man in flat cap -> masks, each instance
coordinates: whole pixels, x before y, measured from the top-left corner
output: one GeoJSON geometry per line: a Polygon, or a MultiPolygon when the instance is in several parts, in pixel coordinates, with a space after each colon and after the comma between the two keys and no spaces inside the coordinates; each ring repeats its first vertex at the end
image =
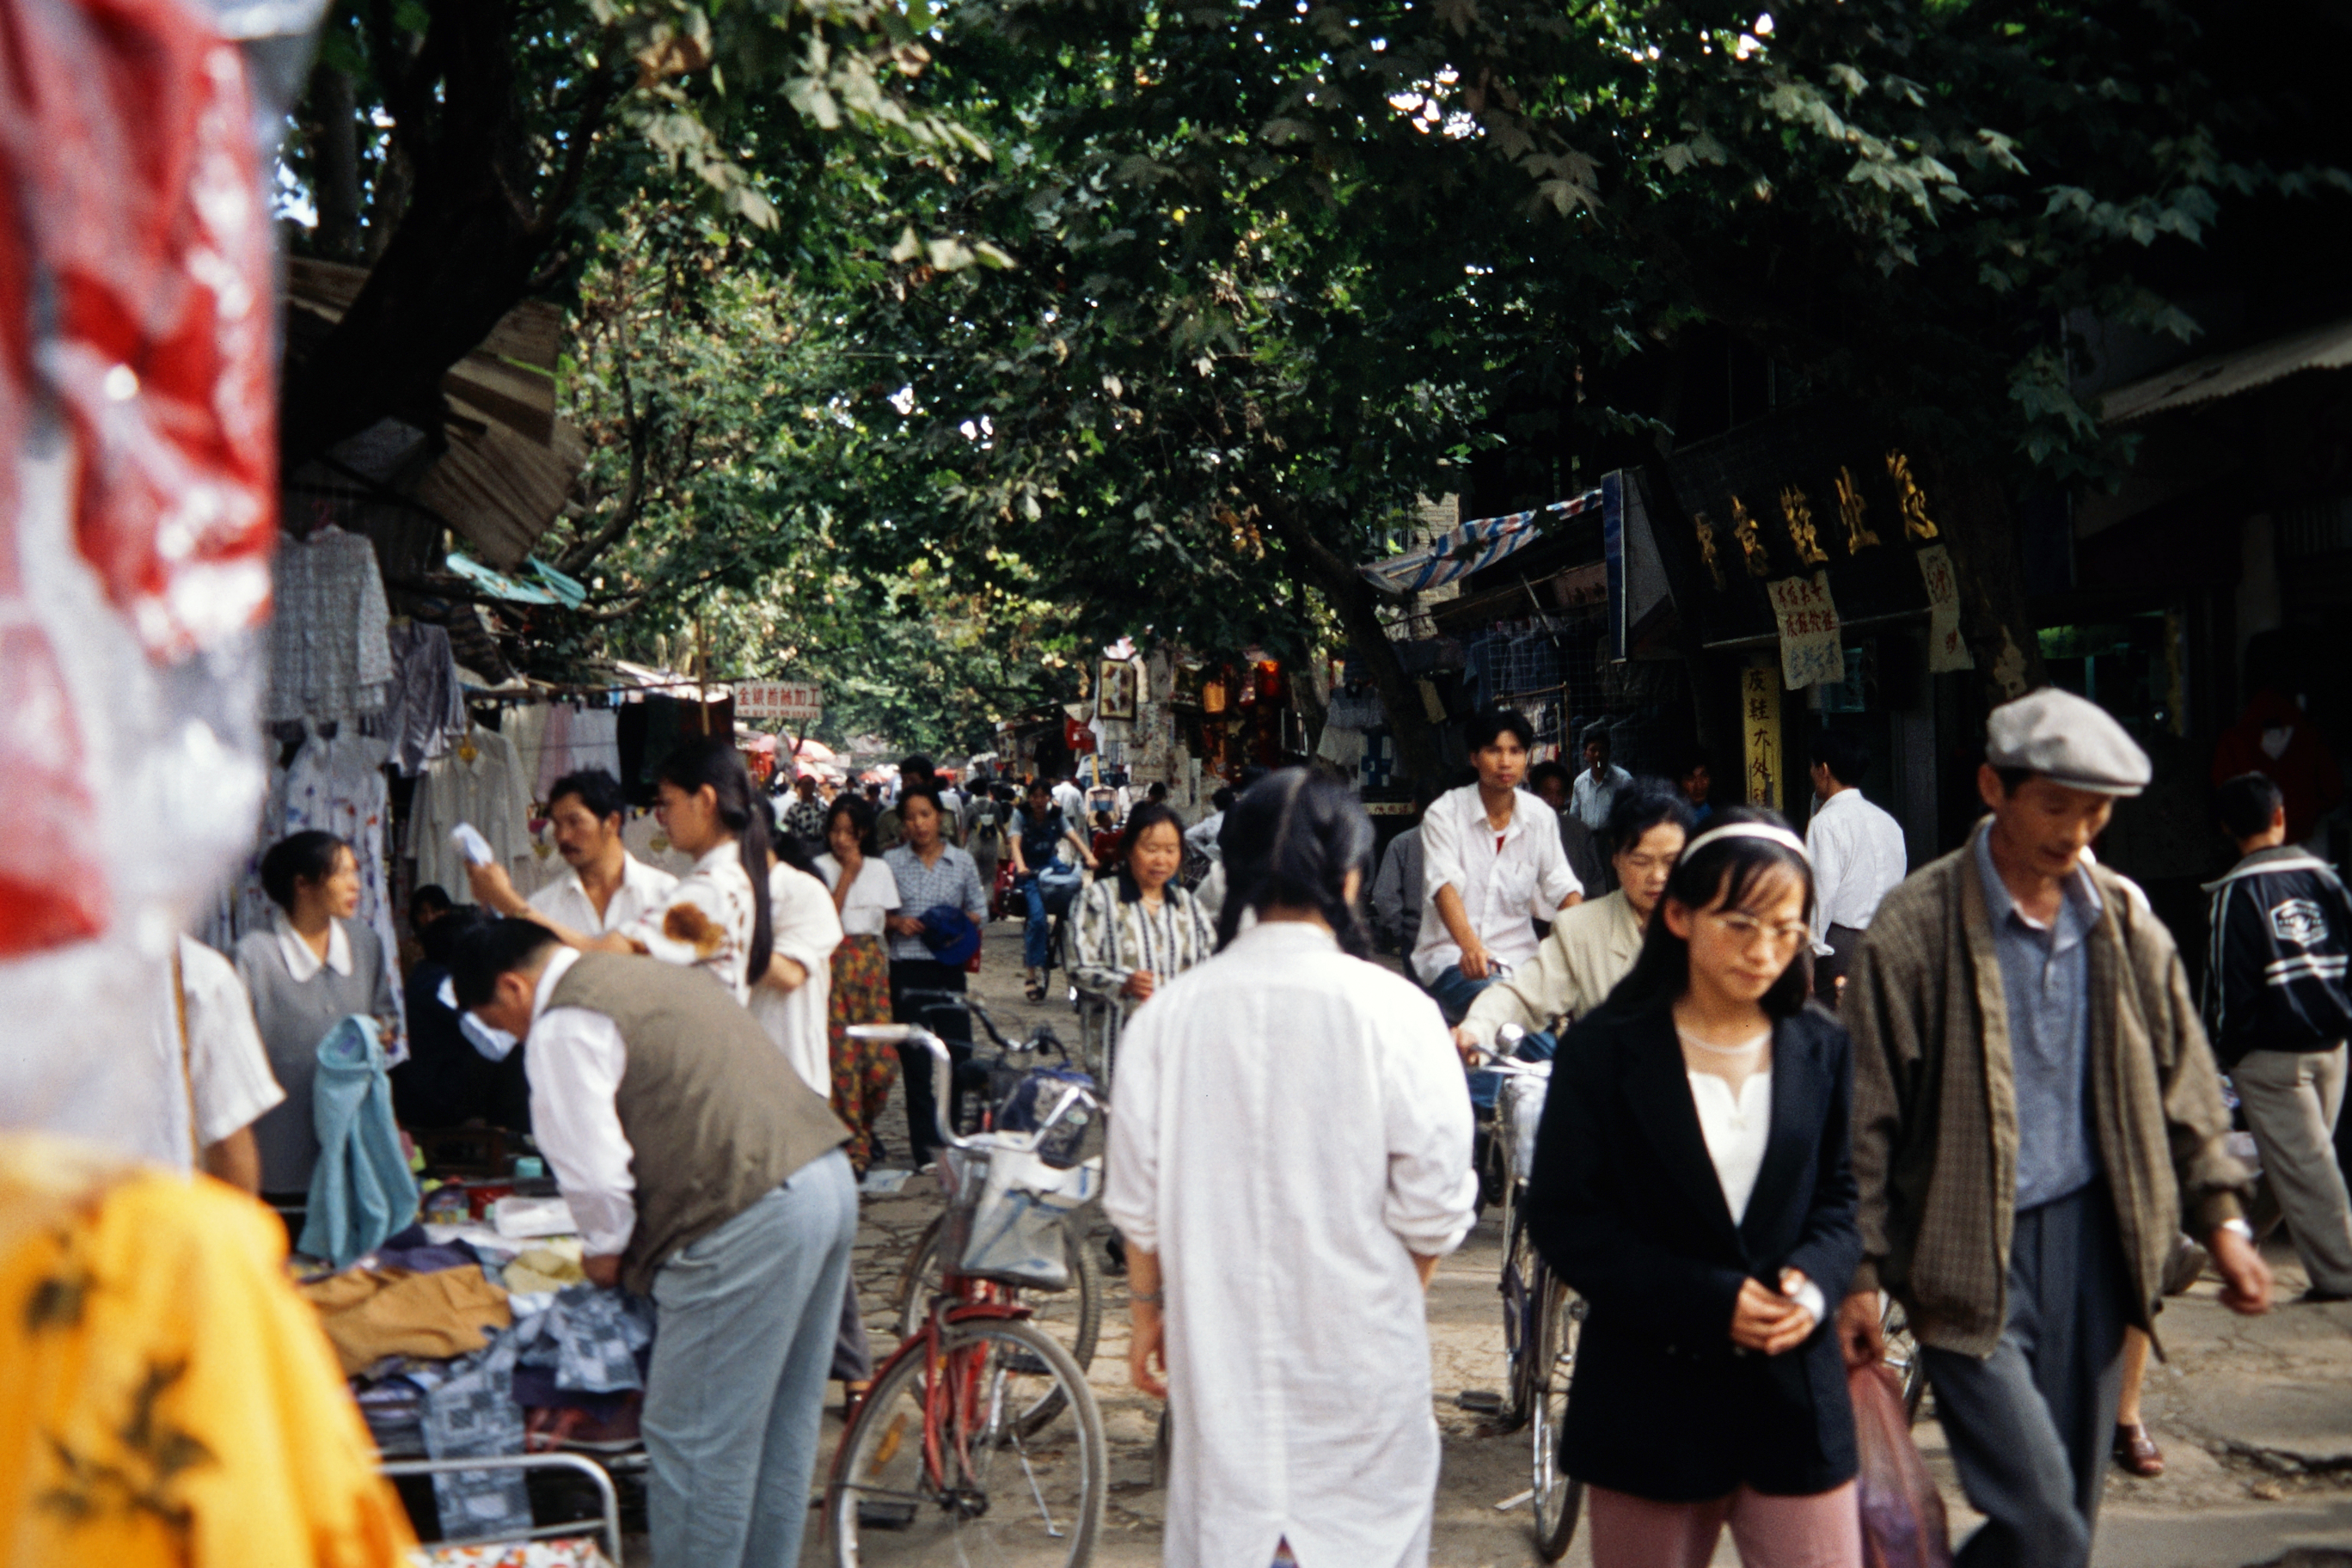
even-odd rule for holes
{"type": "Polygon", "coordinates": [[[2216,1068],[2172,938],[2118,878],[2084,858],[2120,796],[2138,794],[2151,777],[2147,755],[2103,709],[2058,689],[2040,689],[1993,712],[1978,787],[1990,812],[1965,846],[1911,876],[1882,902],[1861,947],[1840,1014],[1854,1039],[1853,1162],[1865,1258],[1841,1312],[1841,1334],[1857,1365],[1880,1356],[1880,1289],[1905,1306],[1965,1490],[1987,1521],[1958,1555],[1963,1568],[2085,1568],[2117,1404],[2126,1326],[2150,1330],[2167,1258],[2181,1230],[2206,1242],[2225,1281],[2223,1301],[2244,1314],[2267,1311],[2272,1284],[2239,1207],[2248,1172],[2228,1154],[2216,1068]]]}

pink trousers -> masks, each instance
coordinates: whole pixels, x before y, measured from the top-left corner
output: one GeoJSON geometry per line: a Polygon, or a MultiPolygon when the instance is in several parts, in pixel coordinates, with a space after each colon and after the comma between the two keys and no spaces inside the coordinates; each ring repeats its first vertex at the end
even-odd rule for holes
{"type": "Polygon", "coordinates": [[[1852,1481],[1824,1493],[1790,1497],[1763,1495],[1745,1487],[1721,1499],[1689,1503],[1657,1502],[1598,1487],[1589,1487],[1586,1500],[1593,1568],[1707,1568],[1722,1529],[1728,1525],[1744,1568],[1861,1568],[1864,1563],[1855,1485],[1852,1481]]]}

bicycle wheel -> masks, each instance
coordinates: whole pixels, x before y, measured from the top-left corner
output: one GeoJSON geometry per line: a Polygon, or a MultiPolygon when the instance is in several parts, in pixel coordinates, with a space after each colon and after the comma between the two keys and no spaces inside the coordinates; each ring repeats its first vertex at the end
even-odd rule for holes
{"type": "MultiPolygon", "coordinates": [[[[1101,1264],[1074,1224],[1063,1226],[1071,1285],[1062,1291],[1006,1288],[1006,1296],[1031,1309],[1028,1321],[1061,1344],[1083,1374],[1090,1366],[1099,1335],[1104,1308],[1104,1289],[1101,1264]]],[[[934,1299],[946,1289],[939,1254],[944,1215],[927,1227],[903,1268],[898,1288],[898,1337],[902,1342],[921,1330],[934,1299]]],[[[1026,1431],[1035,1431],[1062,1409],[1048,1394],[1046,1402],[1021,1415],[1026,1431]]]]}
{"type": "Polygon", "coordinates": [[[1507,1189],[1504,1218],[1507,1244],[1497,1289],[1502,1301],[1507,1363],[1504,1405],[1498,1417],[1504,1431],[1515,1430],[1530,1417],[1539,1379],[1533,1350],[1538,1332],[1535,1294],[1540,1277],[1538,1256],[1530,1238],[1525,1206],[1510,1201],[1511,1193],[1507,1189]]]}
{"type": "Polygon", "coordinates": [[[848,1433],[825,1503],[838,1564],[952,1564],[988,1568],[1087,1563],[1101,1527],[1108,1490],[1107,1446],[1098,1410],[1083,1374],[1057,1342],[1018,1321],[971,1320],[948,1325],[935,1357],[917,1352],[895,1363],[877,1384],[848,1433]],[[1028,1431],[1014,1412],[1035,1409],[1051,1400],[1072,1415],[1045,1430],[1028,1431]]]}
{"type": "Polygon", "coordinates": [[[1906,1416],[1914,1425],[1918,1420],[1927,1384],[1918,1344],[1908,1328],[1907,1315],[1899,1302],[1890,1294],[1885,1296],[1882,1307],[1882,1331],[1885,1343],[1884,1363],[1896,1373],[1906,1416]]]}
{"type": "Polygon", "coordinates": [[[1533,1360],[1536,1387],[1532,1408],[1534,1516],[1538,1551],[1546,1562],[1557,1562],[1565,1554],[1575,1533],[1584,1490],[1583,1482],[1561,1472],[1558,1448],[1568,1409],[1570,1388],[1586,1303],[1563,1282],[1544,1272],[1538,1276],[1543,1297],[1533,1360]]]}

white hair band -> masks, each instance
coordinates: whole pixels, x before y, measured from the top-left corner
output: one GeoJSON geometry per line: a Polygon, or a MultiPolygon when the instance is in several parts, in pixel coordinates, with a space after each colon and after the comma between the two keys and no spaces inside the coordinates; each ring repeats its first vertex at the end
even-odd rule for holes
{"type": "Polygon", "coordinates": [[[1761,822],[1740,821],[1710,828],[1689,840],[1683,849],[1681,858],[1685,859],[1711,842],[1719,839],[1738,837],[1761,838],[1779,844],[1794,851],[1810,865],[1810,858],[1804,842],[1789,829],[1761,822]]]}

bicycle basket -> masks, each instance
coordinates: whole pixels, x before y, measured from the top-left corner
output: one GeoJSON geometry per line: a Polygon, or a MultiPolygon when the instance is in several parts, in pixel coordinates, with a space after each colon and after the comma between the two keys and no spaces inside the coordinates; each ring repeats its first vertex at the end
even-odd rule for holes
{"type": "MultiPolygon", "coordinates": [[[[1090,1097],[1099,1093],[1093,1077],[1071,1067],[1042,1067],[1006,1076],[1006,1084],[991,1086],[999,1092],[993,1125],[1001,1131],[1034,1133],[1072,1086],[1085,1089],[1090,1097]]],[[[1064,1171],[1101,1155],[1104,1140],[1103,1121],[1095,1103],[1074,1104],[1047,1134],[1037,1151],[1046,1165],[1064,1171]]]]}
{"type": "Polygon", "coordinates": [[[1101,1182],[1100,1167],[1092,1163],[1057,1170],[1033,1152],[1009,1150],[943,1151],[953,1185],[942,1236],[943,1256],[953,1260],[954,1272],[1013,1286],[1051,1290],[1067,1289],[1070,1280],[1063,1218],[1097,1195],[1101,1182]]]}

